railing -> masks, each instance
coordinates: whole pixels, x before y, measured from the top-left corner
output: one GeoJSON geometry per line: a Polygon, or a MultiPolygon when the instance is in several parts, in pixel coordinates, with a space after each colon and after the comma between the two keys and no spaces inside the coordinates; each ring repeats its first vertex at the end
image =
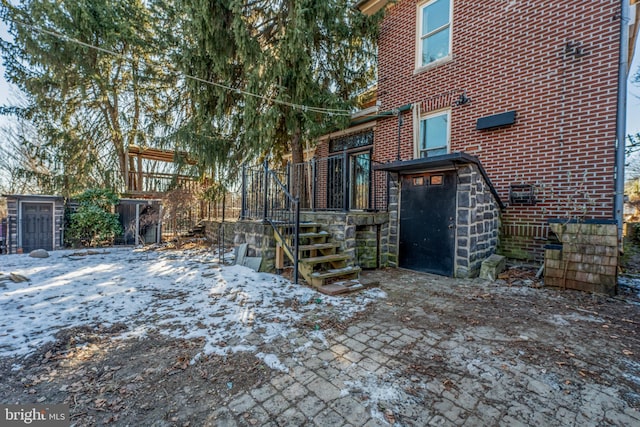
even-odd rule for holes
{"type": "Polygon", "coordinates": [[[176,188],[180,188],[189,191],[195,191],[201,189],[201,185],[197,180],[190,176],[164,173],[141,173],[130,171],[128,176],[127,191],[149,193],[164,193],[176,188]]]}
{"type": "Polygon", "coordinates": [[[300,216],[300,207],[299,200],[291,194],[280,180],[277,172],[269,169],[265,161],[264,168],[264,177],[263,181],[266,189],[263,196],[263,214],[265,220],[271,225],[288,255],[292,259],[294,271],[293,278],[296,285],[298,281],[299,234],[300,216]]]}
{"type": "Polygon", "coordinates": [[[235,191],[233,192],[227,192],[216,201],[206,201],[203,203],[202,214],[203,219],[219,221],[237,220],[241,217],[242,209],[242,195],[241,191],[235,191]]]}
{"type": "Polygon", "coordinates": [[[387,172],[373,170],[374,161],[370,159],[368,153],[350,154],[344,153],[339,155],[318,159],[314,159],[309,162],[293,165],[292,172],[293,193],[299,196],[302,210],[315,211],[385,211],[388,205],[387,194],[387,172]]]}
{"type": "MultiPolygon", "coordinates": [[[[286,169],[277,172],[272,170],[291,195],[299,200],[301,211],[367,211],[371,212],[386,211],[388,207],[388,173],[384,171],[375,171],[373,167],[375,161],[370,159],[369,153],[343,154],[292,165],[288,165],[286,169]]],[[[250,219],[259,219],[263,217],[264,204],[263,195],[265,191],[263,168],[244,167],[242,177],[242,201],[241,218],[250,219]]]]}

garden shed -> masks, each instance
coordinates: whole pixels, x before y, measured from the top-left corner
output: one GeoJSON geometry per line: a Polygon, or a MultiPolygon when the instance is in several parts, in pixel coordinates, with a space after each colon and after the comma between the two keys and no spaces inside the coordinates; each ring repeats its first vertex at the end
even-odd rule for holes
{"type": "Polygon", "coordinates": [[[27,253],[35,249],[55,250],[61,248],[64,237],[64,198],[60,196],[44,195],[2,195],[6,198],[7,206],[6,233],[6,249],[8,253],[17,253],[22,252],[27,253]]]}
{"type": "Polygon", "coordinates": [[[123,231],[122,235],[116,238],[115,244],[130,245],[135,245],[149,243],[160,243],[161,239],[161,227],[162,205],[160,200],[138,199],[120,199],[119,203],[116,208],[123,231]]]}

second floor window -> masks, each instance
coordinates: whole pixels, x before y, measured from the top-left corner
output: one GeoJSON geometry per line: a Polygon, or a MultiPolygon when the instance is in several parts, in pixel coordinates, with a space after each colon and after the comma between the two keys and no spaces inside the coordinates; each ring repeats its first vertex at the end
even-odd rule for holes
{"type": "Polygon", "coordinates": [[[418,48],[418,56],[417,67],[423,67],[450,55],[451,49],[451,0],[431,0],[418,7],[418,29],[419,33],[418,48]]]}
{"type": "Polygon", "coordinates": [[[447,154],[449,149],[449,132],[450,115],[449,111],[442,111],[440,112],[424,116],[420,119],[419,132],[417,148],[417,157],[421,158],[430,157],[447,154]]]}

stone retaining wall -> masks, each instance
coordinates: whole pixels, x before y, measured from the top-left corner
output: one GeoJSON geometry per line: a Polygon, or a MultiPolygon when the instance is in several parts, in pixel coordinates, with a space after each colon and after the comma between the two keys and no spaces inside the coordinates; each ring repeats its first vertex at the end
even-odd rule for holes
{"type": "Polygon", "coordinates": [[[205,222],[205,232],[208,239],[215,243],[217,243],[222,235],[221,231],[224,231],[224,243],[225,247],[233,248],[244,243],[248,245],[247,252],[247,256],[252,257],[263,257],[259,271],[270,272],[275,272],[275,252],[276,242],[272,227],[268,224],[263,224],[262,221],[247,221],[240,220],[235,222],[226,222],[221,225],[221,222],[211,221],[205,222]]]}
{"type": "MultiPolygon", "coordinates": [[[[302,212],[300,221],[320,223],[321,229],[330,233],[330,241],[340,243],[339,252],[351,255],[347,265],[358,265],[364,268],[376,268],[380,266],[388,266],[388,239],[384,237],[378,241],[377,235],[388,236],[388,213],[352,212],[302,212]]],[[[260,271],[275,272],[275,254],[276,242],[272,227],[259,221],[240,220],[235,222],[227,222],[223,223],[212,221],[205,222],[205,232],[208,239],[216,245],[224,235],[223,239],[225,247],[234,247],[244,243],[248,245],[248,257],[263,257],[260,271]]]]}

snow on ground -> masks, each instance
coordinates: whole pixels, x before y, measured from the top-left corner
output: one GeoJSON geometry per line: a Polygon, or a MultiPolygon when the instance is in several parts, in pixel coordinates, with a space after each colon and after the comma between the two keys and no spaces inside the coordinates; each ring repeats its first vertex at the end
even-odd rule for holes
{"type": "Polygon", "coordinates": [[[624,286],[628,287],[631,291],[636,293],[639,298],[640,296],[640,277],[619,276],[618,279],[618,284],[624,286]]]}
{"type": "MultiPolygon", "coordinates": [[[[71,251],[53,251],[48,259],[31,258],[27,255],[0,255],[0,356],[25,356],[53,340],[58,330],[81,325],[109,325],[122,322],[129,328],[122,338],[142,337],[151,330],[179,338],[205,338],[204,354],[224,354],[235,351],[256,350],[243,340],[251,332],[259,332],[267,342],[291,332],[302,316],[321,304],[331,307],[332,311],[345,319],[365,308],[368,302],[385,296],[384,292],[373,288],[348,297],[329,297],[307,287],[293,284],[280,276],[255,272],[245,267],[222,265],[213,252],[199,250],[183,251],[149,251],[126,248],[109,248],[92,255],[81,256],[71,251]],[[11,272],[29,278],[28,282],[16,283],[6,279],[11,272]]],[[[263,358],[277,369],[280,365],[271,355],[262,354],[263,358]]]]}

